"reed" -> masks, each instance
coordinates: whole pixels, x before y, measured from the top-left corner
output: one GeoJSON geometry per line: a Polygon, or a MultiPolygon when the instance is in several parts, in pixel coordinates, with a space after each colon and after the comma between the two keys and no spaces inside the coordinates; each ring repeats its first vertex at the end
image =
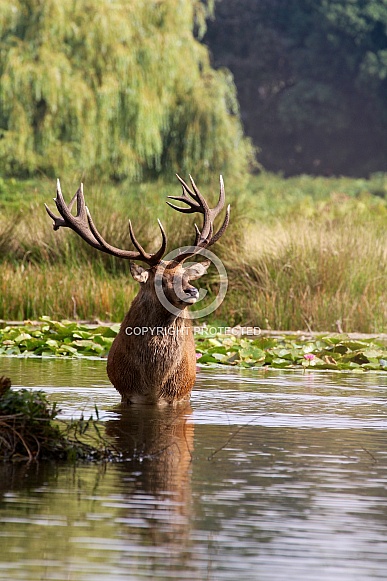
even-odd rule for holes
{"type": "MultiPolygon", "coordinates": [[[[232,204],[232,220],[227,235],[216,247],[216,252],[225,263],[229,278],[229,292],[213,318],[231,325],[240,323],[275,329],[290,330],[381,332],[387,328],[387,190],[385,177],[380,175],[370,180],[331,179],[302,177],[285,180],[280,177],[263,174],[251,179],[248,185],[226,184],[226,193],[232,204]]],[[[0,196],[0,319],[32,319],[45,314],[57,319],[66,318],[121,320],[137,290],[136,284],[129,274],[128,263],[96,252],[70,231],[53,232],[50,221],[41,205],[53,197],[52,182],[43,180],[33,183],[12,185],[12,196],[0,196]]],[[[138,239],[151,251],[159,246],[159,233],[155,218],[161,218],[169,236],[169,249],[192,242],[193,219],[177,216],[163,203],[167,195],[178,193],[179,185],[161,183],[129,185],[124,183],[118,187],[111,184],[85,185],[85,196],[95,221],[104,237],[116,246],[131,248],[127,225],[128,217],[132,219],[138,239]]],[[[61,184],[68,200],[78,185],[74,182],[61,184]]],[[[216,292],[217,281],[209,276],[207,284],[210,292],[216,292]]],[[[213,184],[203,186],[203,193],[219,188],[215,179],[213,184]]]]}

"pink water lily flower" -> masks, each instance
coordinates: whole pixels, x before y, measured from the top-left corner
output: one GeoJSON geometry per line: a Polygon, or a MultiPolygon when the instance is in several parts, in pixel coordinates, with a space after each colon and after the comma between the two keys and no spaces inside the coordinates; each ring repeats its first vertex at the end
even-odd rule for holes
{"type": "Polygon", "coordinates": [[[309,360],[307,361],[312,361],[315,357],[315,355],[311,353],[306,353],[308,354],[304,354],[304,359],[309,360]]]}

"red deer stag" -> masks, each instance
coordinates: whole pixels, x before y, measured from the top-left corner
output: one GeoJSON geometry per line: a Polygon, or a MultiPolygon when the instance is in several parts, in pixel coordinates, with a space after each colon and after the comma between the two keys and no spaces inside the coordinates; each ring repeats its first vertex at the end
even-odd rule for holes
{"type": "Polygon", "coordinates": [[[230,210],[228,205],[222,227],[214,234],[214,220],[224,207],[225,197],[223,181],[220,175],[220,196],[216,207],[211,209],[190,175],[192,189],[177,175],[182,187],[182,195],[168,197],[188,205],[179,207],[167,202],[175,210],[185,213],[203,213],[203,224],[201,232],[195,224],[196,236],[193,246],[177,251],[172,261],[162,261],[166,248],[166,234],[159,220],[162,239],[161,248],[154,254],[148,254],[137,241],[129,219],[129,232],[135,251],[118,249],[106,242],[96,228],[84,199],[82,184],[69,204],[65,203],[58,179],[57,196],[54,200],[61,217],[57,217],[46,205],[47,214],[54,220],[53,228],[69,227],[94,248],[117,257],[142,262],[148,265],[147,270],[131,261],[130,270],[132,275],[140,284],[140,289],[123,321],[120,331],[114,341],[108,356],[107,371],[110,380],[121,395],[123,403],[165,403],[172,404],[189,399],[196,376],[196,353],[191,323],[186,311],[187,306],[196,302],[200,293],[189,282],[204,275],[211,261],[206,261],[183,266],[186,260],[214,244],[222,235],[228,226],[230,210]],[[159,288],[172,308],[167,308],[158,299],[159,288]],[[71,211],[76,200],[77,206],[76,216],[71,211]],[[134,332],[141,329],[140,333],[134,332]]]}

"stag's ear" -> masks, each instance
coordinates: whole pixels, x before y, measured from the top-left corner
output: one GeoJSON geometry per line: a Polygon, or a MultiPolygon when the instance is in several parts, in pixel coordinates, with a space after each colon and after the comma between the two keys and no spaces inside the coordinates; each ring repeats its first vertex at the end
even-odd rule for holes
{"type": "Polygon", "coordinates": [[[133,262],[130,262],[130,271],[133,277],[137,282],[142,283],[146,283],[148,279],[149,275],[149,271],[140,266],[133,262]]]}
{"type": "Polygon", "coordinates": [[[184,277],[188,280],[195,280],[199,278],[205,274],[207,270],[211,263],[211,262],[212,261],[209,260],[193,264],[190,266],[184,269],[184,277]]]}

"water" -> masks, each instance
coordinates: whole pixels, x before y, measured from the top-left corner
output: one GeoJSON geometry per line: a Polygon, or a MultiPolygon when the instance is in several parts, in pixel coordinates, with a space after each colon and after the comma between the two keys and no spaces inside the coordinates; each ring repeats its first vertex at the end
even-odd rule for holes
{"type": "Polygon", "coordinates": [[[108,435],[128,456],[128,461],[109,465],[44,463],[0,466],[0,580],[117,581],[151,579],[161,580],[266,581],[366,581],[387,580],[387,374],[342,374],[311,372],[200,370],[190,406],[178,412],[119,410],[119,397],[106,379],[104,362],[83,360],[72,361],[2,358],[0,371],[12,377],[15,385],[43,389],[60,405],[62,418],[93,413],[96,403],[108,435]]]}

